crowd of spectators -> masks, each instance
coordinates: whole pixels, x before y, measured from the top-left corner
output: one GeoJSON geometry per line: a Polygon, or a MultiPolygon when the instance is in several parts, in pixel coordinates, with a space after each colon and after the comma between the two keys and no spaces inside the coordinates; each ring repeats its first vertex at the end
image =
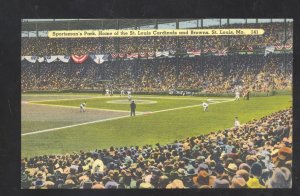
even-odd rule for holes
{"type": "Polygon", "coordinates": [[[155,188],[159,189],[214,188],[291,188],[292,184],[292,109],[290,108],[273,113],[258,120],[255,119],[238,127],[212,132],[206,135],[194,136],[165,145],[160,144],[139,146],[115,147],[87,152],[80,151],[69,154],[58,154],[21,158],[21,188],[26,189],[51,189],[55,188],[70,189],[150,189],[155,188]]]}
{"type": "Polygon", "coordinates": [[[246,55],[214,56],[187,58],[168,58],[160,59],[109,61],[99,65],[95,63],[90,59],[83,64],[67,63],[45,63],[33,64],[23,61],[22,66],[22,90],[54,90],[77,89],[90,89],[101,90],[109,88],[115,90],[128,89],[141,92],[162,91],[166,92],[172,89],[197,90],[202,92],[215,93],[234,92],[238,85],[251,91],[264,92],[269,92],[273,90],[291,89],[292,81],[292,54],[269,54],[268,56],[260,55],[246,55]],[[100,80],[111,81],[106,83],[100,82],[100,80]]]}

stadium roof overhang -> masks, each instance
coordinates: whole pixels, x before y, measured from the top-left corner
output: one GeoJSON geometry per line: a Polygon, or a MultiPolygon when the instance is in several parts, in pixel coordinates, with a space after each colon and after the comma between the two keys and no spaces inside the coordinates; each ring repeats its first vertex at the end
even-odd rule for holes
{"type": "Polygon", "coordinates": [[[154,29],[157,24],[173,23],[193,20],[197,19],[22,19],[22,31],[41,31],[56,30],[89,29],[117,29],[134,28],[150,26],[154,29]]]}

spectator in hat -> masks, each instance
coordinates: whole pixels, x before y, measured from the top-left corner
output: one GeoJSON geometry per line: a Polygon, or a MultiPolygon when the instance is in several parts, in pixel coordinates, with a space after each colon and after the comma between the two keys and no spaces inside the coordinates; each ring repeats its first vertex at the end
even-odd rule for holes
{"type": "Polygon", "coordinates": [[[216,165],[214,171],[214,175],[218,178],[223,175],[224,175],[225,170],[223,165],[219,163],[217,164],[216,165]]]}
{"type": "Polygon", "coordinates": [[[284,167],[280,167],[282,168],[275,168],[275,169],[271,178],[267,184],[267,188],[292,188],[292,178],[290,170],[284,167]]]}
{"type": "Polygon", "coordinates": [[[236,174],[237,175],[243,177],[246,182],[249,180],[249,176],[250,176],[248,171],[243,169],[241,169],[237,171],[236,174]]]}
{"type": "Polygon", "coordinates": [[[241,176],[237,175],[235,175],[232,179],[231,185],[230,188],[247,188],[245,179],[241,176]]]}
{"type": "Polygon", "coordinates": [[[226,173],[231,177],[233,177],[236,173],[237,169],[237,165],[234,163],[230,163],[227,168],[225,168],[226,173]]]}
{"type": "Polygon", "coordinates": [[[154,188],[152,184],[145,182],[144,182],[140,184],[139,187],[141,189],[150,189],[154,188]]]}
{"type": "Polygon", "coordinates": [[[229,188],[230,186],[230,184],[228,180],[224,179],[216,179],[213,185],[213,188],[229,188]]]}
{"type": "Polygon", "coordinates": [[[288,147],[284,147],[286,146],[282,147],[281,147],[278,152],[278,158],[276,162],[275,163],[276,166],[279,167],[286,167],[286,162],[290,160],[291,160],[292,156],[292,149],[288,147]]]}
{"type": "Polygon", "coordinates": [[[163,175],[159,177],[159,181],[158,186],[157,188],[162,189],[166,188],[166,187],[169,183],[169,178],[165,175],[163,175]]]}
{"type": "Polygon", "coordinates": [[[182,181],[178,179],[176,179],[165,187],[168,189],[181,189],[185,188],[185,187],[182,181]]]}
{"type": "Polygon", "coordinates": [[[93,184],[93,185],[91,189],[104,189],[105,188],[102,184],[98,183],[97,183],[93,184]]]}
{"type": "Polygon", "coordinates": [[[105,185],[105,189],[118,189],[119,185],[119,184],[113,181],[108,181],[105,185]]]}

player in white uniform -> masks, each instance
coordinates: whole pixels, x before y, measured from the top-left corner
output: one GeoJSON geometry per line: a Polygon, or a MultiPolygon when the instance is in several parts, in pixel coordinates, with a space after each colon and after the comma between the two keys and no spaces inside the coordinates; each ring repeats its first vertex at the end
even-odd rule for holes
{"type": "Polygon", "coordinates": [[[123,89],[121,91],[120,97],[121,96],[125,95],[125,93],[123,89]]]}
{"type": "Polygon", "coordinates": [[[240,124],[239,120],[238,122],[238,117],[235,117],[234,127],[237,128],[239,128],[240,124]]]}
{"type": "Polygon", "coordinates": [[[85,112],[85,110],[86,102],[82,103],[80,105],[80,112],[85,112]]]}
{"type": "Polygon", "coordinates": [[[236,95],[235,98],[235,100],[239,100],[240,98],[240,94],[237,90],[235,94],[236,95]]]}
{"type": "Polygon", "coordinates": [[[203,102],[202,107],[203,105],[203,109],[204,113],[206,111],[208,111],[208,104],[205,102],[203,102]]]}
{"type": "Polygon", "coordinates": [[[127,91],[128,96],[128,100],[131,101],[132,100],[131,91],[127,91]]]}

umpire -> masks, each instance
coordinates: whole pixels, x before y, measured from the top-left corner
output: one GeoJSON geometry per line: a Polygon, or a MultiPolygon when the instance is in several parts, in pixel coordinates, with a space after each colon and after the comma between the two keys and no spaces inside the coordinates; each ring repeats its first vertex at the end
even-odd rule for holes
{"type": "Polygon", "coordinates": [[[135,116],[136,103],[135,105],[134,101],[132,101],[130,105],[131,111],[131,116],[135,116]]]}

